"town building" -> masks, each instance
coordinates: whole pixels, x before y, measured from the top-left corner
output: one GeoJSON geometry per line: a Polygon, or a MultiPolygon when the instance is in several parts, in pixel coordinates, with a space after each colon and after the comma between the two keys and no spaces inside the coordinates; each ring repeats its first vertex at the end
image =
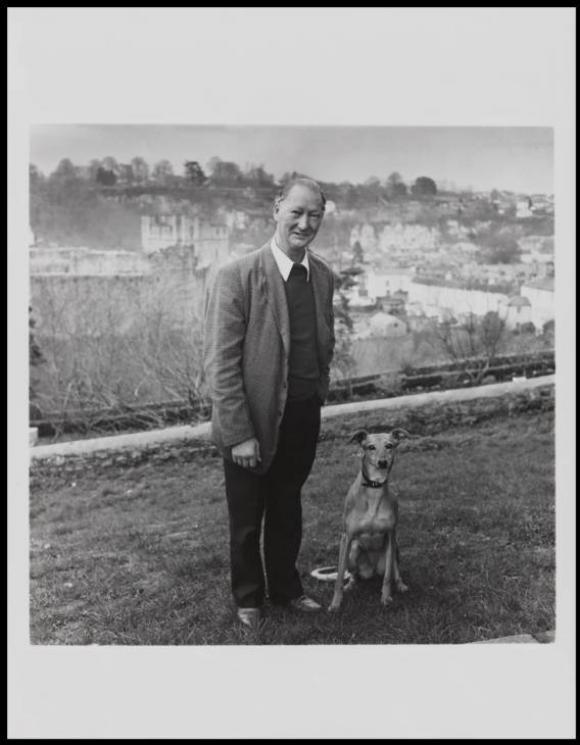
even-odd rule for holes
{"type": "Polygon", "coordinates": [[[517,200],[516,207],[516,218],[527,218],[533,216],[532,207],[532,203],[531,199],[527,198],[522,198],[517,200]]]}
{"type": "Polygon", "coordinates": [[[367,272],[365,279],[365,285],[369,298],[375,300],[387,297],[399,291],[408,292],[410,283],[413,279],[414,273],[411,269],[393,267],[386,270],[374,272],[367,272]]]}
{"type": "Polygon", "coordinates": [[[518,295],[509,299],[506,309],[504,319],[508,329],[513,330],[532,322],[532,307],[529,299],[524,296],[518,295]]]}
{"type": "Polygon", "coordinates": [[[508,296],[502,293],[488,292],[480,290],[468,290],[462,288],[421,282],[416,279],[409,286],[409,302],[419,304],[424,308],[429,306],[448,309],[456,318],[459,314],[472,313],[478,316],[483,316],[488,312],[499,312],[507,305],[508,296]]]}
{"type": "Polygon", "coordinates": [[[554,277],[534,280],[524,284],[520,290],[521,296],[527,298],[531,304],[530,321],[535,324],[536,329],[541,331],[545,323],[555,320],[554,293],[554,277]]]}
{"type": "Polygon", "coordinates": [[[229,251],[229,230],[226,221],[206,221],[197,216],[192,216],[181,214],[156,214],[141,216],[141,229],[142,247],[145,254],[151,254],[170,247],[193,246],[200,265],[208,266],[212,264],[221,263],[227,259],[229,251]]]}

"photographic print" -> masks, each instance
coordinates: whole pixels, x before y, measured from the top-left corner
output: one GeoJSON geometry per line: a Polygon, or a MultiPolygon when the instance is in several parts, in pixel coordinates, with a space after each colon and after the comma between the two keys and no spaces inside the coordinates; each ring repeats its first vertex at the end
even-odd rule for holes
{"type": "Polygon", "coordinates": [[[10,737],[185,738],[557,738],[574,732],[575,628],[574,512],[575,188],[574,12],[561,8],[158,8],[9,8],[8,53],[9,464],[8,493],[8,729],[10,737]]]}
{"type": "MultiPolygon", "coordinates": [[[[553,132],[550,128],[436,127],[38,126],[31,133],[30,194],[30,261],[31,587],[31,641],[40,644],[426,644],[554,639],[554,239],[553,132]],[[238,565],[234,535],[230,536],[222,460],[211,440],[212,387],[203,365],[204,301],[223,264],[244,266],[281,231],[275,207],[280,190],[298,176],[314,179],[326,201],[316,235],[308,249],[334,278],[334,346],[316,458],[302,489],[304,535],[291,592],[304,593],[322,613],[293,613],[290,606],[268,602],[264,588],[240,591],[230,573],[251,571],[245,582],[269,583],[274,578],[238,565]],[[382,588],[389,540],[373,510],[388,523],[391,501],[398,501],[397,543],[404,583],[395,562],[393,583],[410,590],[402,594],[382,588]],[[347,560],[339,574],[355,578],[339,609],[342,586],[332,601],[346,492],[354,504],[347,560]],[[372,459],[376,437],[399,426],[405,434],[397,448],[397,463],[372,459]],[[234,616],[234,606],[261,610],[259,628],[249,627],[234,616]],[[359,430],[370,434],[357,441],[348,441],[359,430]]],[[[264,371],[281,338],[275,328],[274,338],[260,335],[255,350],[262,375],[257,396],[267,398],[277,382],[264,371]]],[[[225,279],[216,292],[226,296],[222,315],[236,302],[225,279]]],[[[262,455],[278,438],[275,428],[260,436],[262,455]]],[[[246,365],[249,352],[232,361],[216,355],[216,364],[246,365]]],[[[236,403],[231,394],[223,406],[222,419],[236,403]]],[[[228,475],[235,489],[245,474],[228,475]]],[[[218,368],[213,393],[222,396],[218,368]]],[[[252,424],[259,426],[260,410],[252,409],[252,424]]],[[[299,180],[289,196],[302,193],[299,180]]]]}

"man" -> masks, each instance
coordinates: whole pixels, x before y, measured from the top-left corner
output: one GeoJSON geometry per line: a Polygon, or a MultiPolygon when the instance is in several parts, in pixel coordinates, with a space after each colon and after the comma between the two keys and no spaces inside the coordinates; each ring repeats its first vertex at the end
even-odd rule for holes
{"type": "Polygon", "coordinates": [[[284,188],[274,204],[275,235],[265,246],[221,267],[207,296],[205,318],[205,370],[212,403],[212,436],[223,456],[230,531],[231,583],[239,621],[252,628],[259,624],[266,591],[265,571],[269,601],[306,612],[320,610],[320,604],[305,596],[296,564],[302,537],[301,489],[313,465],[320,426],[320,408],[328,393],[330,364],[334,350],[333,277],[331,269],[308,248],[318,233],[324,215],[325,197],[317,183],[307,178],[293,178],[284,188]],[[264,565],[260,555],[261,520],[264,519],[264,565]]]}

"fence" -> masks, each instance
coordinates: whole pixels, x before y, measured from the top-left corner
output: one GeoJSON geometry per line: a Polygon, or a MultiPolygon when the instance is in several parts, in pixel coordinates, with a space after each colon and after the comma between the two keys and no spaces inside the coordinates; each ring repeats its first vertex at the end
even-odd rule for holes
{"type": "MultiPolygon", "coordinates": [[[[179,400],[103,409],[84,410],[71,410],[64,416],[59,412],[43,412],[31,406],[30,426],[38,428],[39,437],[49,437],[59,433],[84,433],[102,431],[121,431],[131,429],[141,430],[186,422],[203,421],[209,418],[211,410],[209,402],[202,399],[195,403],[184,400],[179,400]]],[[[474,358],[459,364],[453,363],[414,368],[403,374],[388,372],[340,380],[333,383],[328,396],[329,404],[348,400],[375,397],[385,398],[427,391],[471,386],[472,372],[478,369],[483,360],[474,358]]],[[[531,355],[505,355],[497,357],[492,365],[486,370],[486,382],[502,382],[517,377],[535,377],[555,373],[555,357],[553,351],[531,355]]]]}

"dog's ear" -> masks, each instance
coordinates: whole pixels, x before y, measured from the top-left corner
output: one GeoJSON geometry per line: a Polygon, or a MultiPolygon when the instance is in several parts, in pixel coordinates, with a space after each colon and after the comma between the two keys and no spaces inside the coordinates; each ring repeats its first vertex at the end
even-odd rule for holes
{"type": "Polygon", "coordinates": [[[411,436],[407,431],[401,428],[396,428],[391,431],[391,435],[394,437],[397,442],[399,442],[404,439],[410,438],[411,436]]]}
{"type": "Polygon", "coordinates": [[[362,444],[363,441],[367,439],[369,433],[365,430],[360,430],[355,433],[352,436],[349,441],[349,443],[358,442],[356,443],[362,444]]]}

